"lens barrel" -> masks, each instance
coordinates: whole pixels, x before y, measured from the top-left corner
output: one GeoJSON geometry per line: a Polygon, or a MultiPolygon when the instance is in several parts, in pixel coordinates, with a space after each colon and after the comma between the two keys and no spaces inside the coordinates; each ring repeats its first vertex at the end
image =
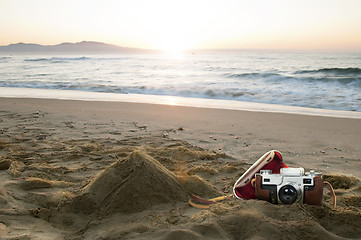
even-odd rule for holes
{"type": "Polygon", "coordinates": [[[279,197],[280,201],[284,204],[291,204],[295,202],[298,198],[298,194],[296,188],[291,185],[285,185],[279,189],[279,197]]]}

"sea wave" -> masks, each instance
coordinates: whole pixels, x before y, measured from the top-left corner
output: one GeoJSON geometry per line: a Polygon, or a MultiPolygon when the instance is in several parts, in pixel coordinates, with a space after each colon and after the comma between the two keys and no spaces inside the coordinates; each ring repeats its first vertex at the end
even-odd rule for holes
{"type": "Polygon", "coordinates": [[[62,61],[78,61],[85,60],[89,60],[92,58],[86,57],[73,57],[69,58],[59,57],[53,57],[51,58],[36,58],[24,59],[24,61],[29,62],[45,62],[62,61]]]}
{"type": "Polygon", "coordinates": [[[295,79],[294,77],[282,74],[276,73],[258,73],[254,72],[256,73],[248,73],[232,74],[228,74],[227,77],[230,78],[234,78],[244,80],[244,79],[251,80],[260,80],[273,81],[277,81],[290,80],[295,79]]]}
{"type": "Polygon", "coordinates": [[[44,82],[40,80],[34,80],[32,81],[18,81],[14,82],[4,81],[0,81],[0,87],[40,88],[45,89],[72,90],[95,92],[97,92],[127,94],[139,94],[162,95],[169,95],[187,97],[234,100],[244,100],[249,98],[247,97],[254,97],[262,94],[255,91],[228,88],[224,89],[218,88],[212,88],[192,86],[186,87],[162,86],[155,87],[153,86],[135,86],[104,84],[83,83],[55,81],[53,82],[44,82]]]}
{"type": "Polygon", "coordinates": [[[338,68],[323,68],[325,69],[313,70],[308,70],[298,71],[294,73],[251,73],[229,74],[226,76],[229,78],[233,78],[241,80],[260,80],[274,83],[295,81],[301,83],[328,83],[351,84],[361,87],[361,73],[361,69],[357,68],[344,68],[346,69],[338,68]],[[330,73],[330,72],[335,74],[329,75],[331,74],[312,75],[314,73],[323,73],[325,72],[330,73]],[[359,70],[360,74],[357,74],[359,70]],[[338,74],[335,73],[337,70],[338,74]]]}
{"type": "Polygon", "coordinates": [[[274,77],[281,76],[280,74],[272,73],[242,73],[238,74],[229,74],[228,77],[231,78],[256,78],[263,77],[261,78],[268,77],[274,77]]]}
{"type": "Polygon", "coordinates": [[[109,93],[124,94],[133,94],[178,96],[182,97],[191,98],[216,99],[255,102],[270,103],[287,105],[300,106],[353,111],[361,111],[360,99],[354,99],[360,94],[355,93],[350,95],[331,95],[319,89],[307,91],[298,91],[297,88],[288,88],[270,87],[264,88],[262,86],[260,90],[254,89],[243,89],[194,86],[183,87],[175,86],[137,86],[88,83],[78,84],[75,82],[59,82],[45,83],[41,81],[23,81],[15,83],[0,81],[0,87],[15,87],[39,89],[78,90],[76,91],[109,93]]]}
{"type": "Polygon", "coordinates": [[[361,89],[361,75],[360,78],[354,77],[329,77],[313,78],[309,78],[308,77],[309,81],[316,82],[316,81],[326,83],[335,83],[345,85],[352,85],[355,87],[360,87],[361,89]]]}
{"type": "Polygon", "coordinates": [[[43,77],[50,76],[53,74],[45,73],[37,73],[33,74],[28,74],[24,76],[27,77],[32,78],[37,77],[43,77]]]}
{"type": "Polygon", "coordinates": [[[24,59],[24,61],[29,62],[35,62],[46,61],[50,61],[50,59],[46,58],[34,58],[32,59],[24,59]]]}
{"type": "MultiPolygon", "coordinates": [[[[89,60],[104,61],[124,60],[131,59],[128,57],[88,57],[82,56],[84,57],[56,57],[46,58],[42,57],[38,58],[25,58],[24,61],[29,62],[53,62],[51,63],[57,62],[61,62],[68,61],[66,62],[75,61],[87,61],[89,60]]],[[[8,57],[4,57],[6,58],[0,58],[0,60],[4,59],[8,59],[8,57]]]]}
{"type": "Polygon", "coordinates": [[[314,70],[302,70],[294,72],[297,74],[316,74],[321,73],[325,74],[344,75],[361,75],[361,68],[356,68],[351,67],[347,68],[322,68],[314,70]]]}
{"type": "Polygon", "coordinates": [[[89,60],[92,58],[86,57],[75,57],[71,58],[57,57],[53,57],[52,56],[51,61],[78,61],[85,60],[89,60]]]}

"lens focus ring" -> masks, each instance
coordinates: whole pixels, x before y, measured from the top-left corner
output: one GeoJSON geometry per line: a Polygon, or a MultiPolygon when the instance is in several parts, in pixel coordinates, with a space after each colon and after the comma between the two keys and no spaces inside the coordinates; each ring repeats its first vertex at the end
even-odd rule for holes
{"type": "Polygon", "coordinates": [[[280,201],[284,204],[291,204],[295,202],[300,198],[299,194],[296,188],[292,185],[283,185],[279,190],[279,197],[280,201]]]}

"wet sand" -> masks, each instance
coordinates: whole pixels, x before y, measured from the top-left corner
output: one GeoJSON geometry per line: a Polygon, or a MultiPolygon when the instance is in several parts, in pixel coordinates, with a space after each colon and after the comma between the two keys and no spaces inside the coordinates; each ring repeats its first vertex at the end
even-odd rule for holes
{"type": "Polygon", "coordinates": [[[288,114],[197,108],[150,104],[34,99],[0,98],[0,238],[7,239],[241,239],[327,239],[360,238],[361,212],[361,120],[288,114]],[[291,167],[302,167],[323,172],[326,179],[332,183],[336,191],[338,208],[332,209],[329,191],[325,189],[323,206],[312,206],[299,204],[287,205],[275,205],[259,200],[245,200],[229,199],[206,210],[191,208],[186,201],[193,194],[206,198],[230,194],[235,181],[255,161],[266,152],[273,149],[281,151],[286,164],[291,167]]]}

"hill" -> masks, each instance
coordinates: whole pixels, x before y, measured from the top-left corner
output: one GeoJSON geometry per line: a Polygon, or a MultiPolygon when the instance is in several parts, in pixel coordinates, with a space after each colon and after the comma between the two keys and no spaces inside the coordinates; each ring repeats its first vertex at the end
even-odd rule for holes
{"type": "Polygon", "coordinates": [[[0,53],[14,54],[19,53],[29,53],[33,54],[40,53],[62,53],[66,54],[73,53],[83,53],[106,54],[133,53],[143,53],[152,52],[153,50],[142,49],[138,48],[134,48],[122,47],[115,45],[100,42],[90,41],[83,41],[81,42],[73,43],[65,42],[60,44],[54,45],[44,45],[29,43],[20,43],[12,44],[5,46],[0,46],[0,53]]]}

